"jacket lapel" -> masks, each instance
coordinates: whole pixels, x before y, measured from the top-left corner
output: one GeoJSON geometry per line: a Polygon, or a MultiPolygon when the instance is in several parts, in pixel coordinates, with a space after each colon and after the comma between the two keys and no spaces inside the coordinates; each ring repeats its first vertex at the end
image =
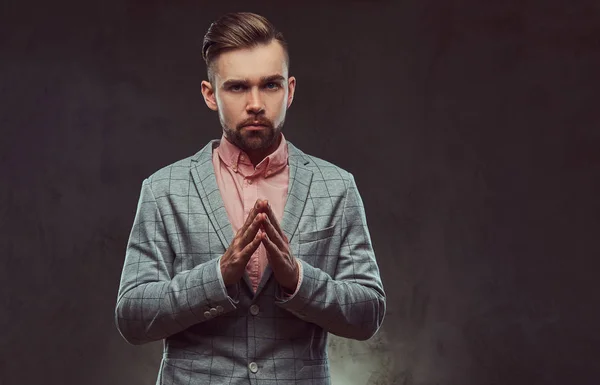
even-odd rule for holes
{"type": "Polygon", "coordinates": [[[206,146],[192,159],[191,170],[192,178],[202,203],[206,211],[210,221],[216,232],[224,248],[227,249],[233,238],[233,232],[216,179],[212,159],[212,151],[218,140],[213,140],[206,146]]]}
{"type": "MultiPolygon", "coordinates": [[[[194,184],[211,223],[219,238],[225,250],[229,247],[233,239],[233,229],[230,222],[225,208],[223,199],[217,183],[212,160],[213,149],[218,145],[219,140],[213,140],[197,153],[197,154],[192,160],[191,173],[194,184]]],[[[243,278],[249,288],[253,288],[250,279],[245,270],[243,278]]]]}

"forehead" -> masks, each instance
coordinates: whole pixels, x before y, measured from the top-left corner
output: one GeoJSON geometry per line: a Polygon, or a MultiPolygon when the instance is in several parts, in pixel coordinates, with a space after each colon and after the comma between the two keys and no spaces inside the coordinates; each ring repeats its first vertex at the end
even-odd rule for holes
{"type": "Polygon", "coordinates": [[[237,49],[225,52],[219,55],[216,61],[216,71],[215,76],[218,81],[225,81],[232,78],[239,79],[248,79],[252,80],[267,76],[278,74],[287,77],[287,68],[284,49],[277,41],[273,41],[268,44],[263,44],[250,48],[237,49]]]}

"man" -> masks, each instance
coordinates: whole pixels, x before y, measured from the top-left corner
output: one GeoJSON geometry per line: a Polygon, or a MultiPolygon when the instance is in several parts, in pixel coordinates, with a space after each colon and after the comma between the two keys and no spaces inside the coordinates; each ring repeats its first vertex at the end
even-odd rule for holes
{"type": "Polygon", "coordinates": [[[157,384],[330,384],[327,350],[327,333],[364,341],[376,333],[385,315],[385,296],[371,242],[362,201],[352,174],[332,164],[302,152],[286,139],[281,131],[294,95],[296,79],[288,75],[289,61],[285,39],[264,17],[249,13],[227,14],[211,25],[204,39],[203,56],[207,63],[209,81],[202,82],[202,92],[207,106],[218,113],[223,132],[221,139],[212,141],[196,154],[159,170],[144,181],[133,227],[127,247],[116,307],[116,324],[123,337],[133,345],[164,339],[164,351],[157,384]]]}

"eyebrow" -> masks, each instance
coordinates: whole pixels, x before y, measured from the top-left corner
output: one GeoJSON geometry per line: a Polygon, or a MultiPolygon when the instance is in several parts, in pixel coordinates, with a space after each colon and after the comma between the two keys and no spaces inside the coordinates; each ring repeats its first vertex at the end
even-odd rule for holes
{"type": "MultiPolygon", "coordinates": [[[[277,75],[264,76],[260,78],[260,83],[267,83],[271,82],[284,81],[285,77],[281,75],[277,74],[277,75]]],[[[248,84],[250,80],[246,79],[229,79],[223,83],[222,87],[226,88],[227,87],[232,85],[243,84],[248,84]]]]}

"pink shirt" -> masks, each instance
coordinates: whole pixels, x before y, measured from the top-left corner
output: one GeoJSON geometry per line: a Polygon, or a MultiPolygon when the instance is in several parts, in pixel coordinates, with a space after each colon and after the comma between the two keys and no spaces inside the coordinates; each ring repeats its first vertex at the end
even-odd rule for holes
{"type": "MultiPolygon", "coordinates": [[[[288,150],[285,138],[282,132],[280,144],[274,152],[266,157],[254,168],[246,153],[230,142],[222,135],[220,145],[213,152],[213,163],[216,178],[234,234],[242,227],[248,215],[258,199],[266,199],[270,204],[279,223],[283,217],[284,207],[286,201],[289,181],[288,150]]],[[[255,293],[262,277],[263,272],[268,263],[265,246],[261,243],[247,264],[246,269],[255,293]]]]}

